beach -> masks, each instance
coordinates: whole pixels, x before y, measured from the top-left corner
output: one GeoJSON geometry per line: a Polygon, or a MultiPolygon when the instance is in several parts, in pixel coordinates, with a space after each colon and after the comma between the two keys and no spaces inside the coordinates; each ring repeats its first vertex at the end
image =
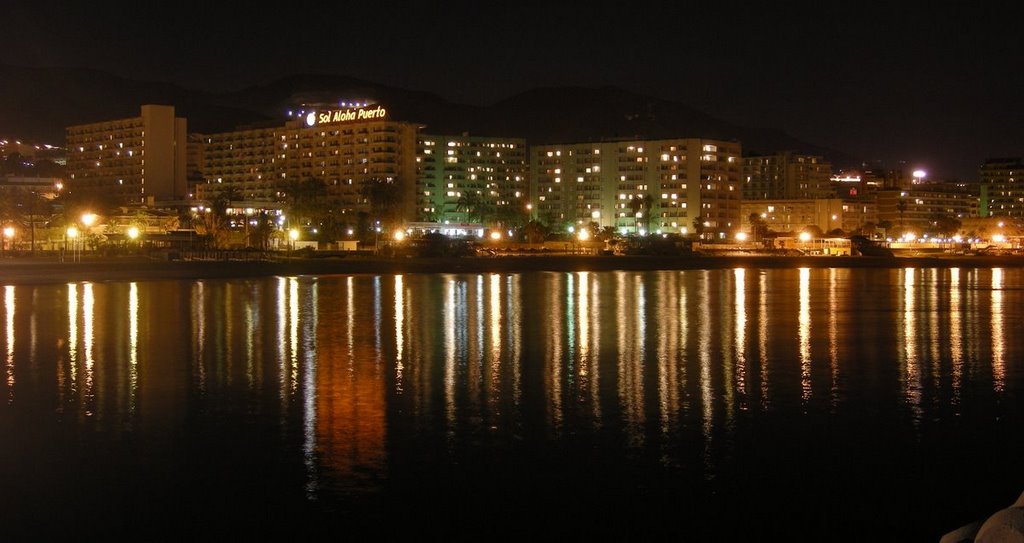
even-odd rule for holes
{"type": "Polygon", "coordinates": [[[736,268],[979,268],[1024,267],[1024,256],[977,256],[881,257],[808,256],[800,257],[776,256],[692,256],[516,256],[441,258],[317,257],[303,258],[278,257],[262,260],[203,260],[169,261],[142,257],[94,258],[87,257],[75,262],[43,257],[35,258],[28,257],[0,259],[0,282],[6,285],[100,281],[173,280],[312,275],[447,273],[513,273],[537,271],[553,272],[682,270],[736,268]]]}

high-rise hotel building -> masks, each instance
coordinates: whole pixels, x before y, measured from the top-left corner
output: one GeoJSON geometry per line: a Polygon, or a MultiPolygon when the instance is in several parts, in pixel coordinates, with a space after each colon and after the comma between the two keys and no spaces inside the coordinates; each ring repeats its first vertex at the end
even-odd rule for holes
{"type": "Polygon", "coordinates": [[[137,117],[66,127],[68,189],[73,194],[112,200],[118,203],[141,203],[150,198],[161,200],[183,199],[187,192],[186,175],[187,122],[185,118],[176,117],[174,107],[162,105],[142,105],[141,115],[137,117]]]}
{"type": "Polygon", "coordinates": [[[625,232],[680,233],[694,232],[695,224],[699,222],[703,233],[721,236],[740,227],[741,176],[742,172],[741,146],[738,142],[690,138],[684,139],[647,140],[565,144],[536,146],[531,149],[531,199],[535,216],[545,221],[585,224],[593,222],[625,232]]]}
{"type": "Polygon", "coordinates": [[[391,120],[385,107],[377,104],[358,108],[320,109],[306,112],[301,118],[287,121],[281,126],[244,127],[234,131],[203,136],[203,163],[205,184],[199,187],[197,193],[201,198],[210,198],[220,191],[233,190],[241,199],[272,201],[285,198],[290,183],[310,179],[322,181],[327,187],[327,193],[341,216],[355,216],[358,212],[371,210],[366,188],[370,182],[397,183],[401,194],[401,216],[412,217],[416,199],[417,164],[416,159],[418,124],[391,120]]]}
{"type": "Polygon", "coordinates": [[[1011,157],[1009,158],[994,158],[986,160],[980,169],[979,176],[983,194],[981,216],[995,216],[1024,217],[1024,157],[1011,157]]]}
{"type": "Polygon", "coordinates": [[[743,190],[743,199],[748,200],[809,199],[831,197],[831,165],[823,157],[799,154],[791,152],[785,152],[772,155],[744,157],[743,190]]]}
{"type": "Polygon", "coordinates": [[[419,185],[417,189],[417,215],[421,221],[448,223],[466,223],[481,220],[491,222],[526,212],[528,186],[526,145],[524,139],[469,136],[419,135],[419,185]]]}

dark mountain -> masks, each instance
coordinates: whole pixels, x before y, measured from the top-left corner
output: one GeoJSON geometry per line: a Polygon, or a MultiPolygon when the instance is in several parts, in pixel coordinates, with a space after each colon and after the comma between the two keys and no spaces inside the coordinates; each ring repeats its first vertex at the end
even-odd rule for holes
{"type": "Polygon", "coordinates": [[[648,138],[702,137],[742,141],[746,152],[769,152],[788,149],[825,155],[841,166],[858,162],[845,154],[797,140],[782,131],[731,124],[674,101],[646,96],[618,88],[549,88],[526,91],[486,107],[453,103],[433,94],[385,86],[344,76],[322,75],[296,75],[233,92],[213,93],[186,89],[169,83],[134,81],[93,70],[58,68],[37,69],[0,65],[0,135],[49,142],[63,142],[64,126],[137,115],[141,103],[175,104],[179,114],[188,118],[190,132],[221,132],[245,124],[283,119],[287,111],[305,104],[335,104],[342,100],[373,101],[386,105],[392,117],[423,123],[428,133],[447,134],[467,132],[479,135],[524,137],[531,143],[547,143],[593,141],[624,138],[648,138]]]}
{"type": "Polygon", "coordinates": [[[178,115],[187,117],[190,131],[209,131],[229,129],[238,124],[258,121],[268,117],[235,107],[222,106],[215,95],[183,88],[167,83],[128,80],[98,70],[65,68],[25,68],[0,64],[0,135],[57,144],[64,142],[64,126],[137,116],[141,104],[170,104],[175,105],[178,115]]]}

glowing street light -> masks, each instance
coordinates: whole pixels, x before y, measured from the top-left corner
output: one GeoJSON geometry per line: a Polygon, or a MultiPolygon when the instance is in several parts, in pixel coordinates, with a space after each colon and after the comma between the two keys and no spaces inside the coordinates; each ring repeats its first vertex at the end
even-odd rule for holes
{"type": "Polygon", "coordinates": [[[500,240],[501,238],[501,233],[498,231],[492,231],[490,234],[490,239],[496,241],[500,240]]]}
{"type": "Polygon", "coordinates": [[[798,237],[801,242],[805,242],[805,243],[811,240],[812,237],[810,233],[805,231],[800,233],[798,237]]]}
{"type": "Polygon", "coordinates": [[[992,236],[992,241],[996,243],[1003,243],[1007,240],[1006,239],[1005,235],[1001,234],[996,234],[992,236]]]}
{"type": "Polygon", "coordinates": [[[921,169],[913,170],[912,176],[915,183],[920,183],[927,176],[927,172],[921,169]]]}
{"type": "Polygon", "coordinates": [[[93,213],[86,213],[81,216],[81,221],[84,226],[90,227],[95,224],[97,219],[97,215],[93,213]]]}
{"type": "Polygon", "coordinates": [[[14,227],[10,226],[3,227],[3,243],[0,247],[0,251],[6,248],[6,246],[15,235],[15,231],[14,227]]]}
{"type": "Polygon", "coordinates": [[[76,227],[72,226],[71,226],[66,229],[66,234],[69,239],[74,239],[78,237],[79,235],[79,231],[76,227]]]}
{"type": "Polygon", "coordinates": [[[584,228],[579,231],[578,236],[579,241],[587,241],[590,237],[590,233],[588,229],[584,228]]]}
{"type": "Polygon", "coordinates": [[[134,226],[128,228],[127,233],[128,238],[132,240],[138,239],[140,235],[140,231],[138,227],[134,226]]]}
{"type": "Polygon", "coordinates": [[[299,232],[298,230],[293,228],[294,229],[290,229],[288,235],[291,241],[295,242],[294,241],[298,240],[299,236],[299,232]]]}
{"type": "Polygon", "coordinates": [[[737,232],[735,236],[735,240],[742,242],[747,241],[748,237],[747,233],[743,232],[737,232]]]}
{"type": "Polygon", "coordinates": [[[395,241],[399,242],[403,241],[406,237],[406,235],[405,231],[401,230],[397,230],[393,235],[395,241]]]}

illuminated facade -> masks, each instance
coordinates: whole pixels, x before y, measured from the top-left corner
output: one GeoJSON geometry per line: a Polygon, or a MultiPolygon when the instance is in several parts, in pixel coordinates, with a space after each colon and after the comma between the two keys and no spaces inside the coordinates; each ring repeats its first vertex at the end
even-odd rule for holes
{"type": "Polygon", "coordinates": [[[703,232],[720,237],[740,226],[741,173],[741,145],[735,142],[691,138],[683,139],[584,143],[536,146],[531,149],[531,167],[530,196],[534,216],[548,222],[597,223],[603,227],[613,227],[621,232],[683,233],[694,232],[694,224],[700,222],[703,232]]]}
{"type": "Polygon", "coordinates": [[[995,216],[1024,217],[1024,158],[1020,157],[986,159],[980,170],[979,175],[984,195],[981,216],[995,216]]]}
{"type": "Polygon", "coordinates": [[[926,230],[939,219],[945,217],[960,219],[978,216],[978,196],[967,190],[966,186],[949,183],[928,183],[913,186],[904,190],[884,190],[877,193],[878,212],[879,220],[888,221],[895,226],[916,228],[926,230]]]}
{"type": "Polygon", "coordinates": [[[187,126],[186,119],[177,117],[173,106],[155,105],[143,105],[138,117],[67,127],[66,132],[68,160],[67,165],[68,189],[75,195],[110,198],[120,203],[140,203],[152,198],[159,200],[183,199],[186,194],[186,156],[187,126]]]}
{"type": "Polygon", "coordinates": [[[830,190],[831,165],[822,157],[785,152],[779,154],[763,156],[744,157],[743,190],[743,200],[803,199],[828,197],[830,190]]]}
{"type": "Polygon", "coordinates": [[[839,228],[848,233],[854,231],[869,223],[876,224],[878,219],[876,205],[872,202],[831,198],[829,199],[789,199],[744,201],[741,206],[744,229],[749,231],[752,225],[751,216],[756,214],[769,230],[775,232],[799,232],[810,226],[816,226],[823,234],[839,228]]]}
{"type": "Polygon", "coordinates": [[[526,145],[524,139],[467,136],[443,136],[421,135],[419,139],[418,162],[417,213],[421,221],[449,223],[493,222],[508,222],[526,215],[527,192],[528,188],[526,145]]]}
{"type": "Polygon", "coordinates": [[[372,182],[394,183],[400,188],[400,216],[412,218],[416,200],[417,170],[416,156],[418,124],[388,120],[386,109],[380,105],[362,108],[316,111],[300,118],[287,121],[283,126],[242,128],[235,131],[205,136],[203,174],[205,182],[196,192],[203,199],[216,192],[232,190],[243,199],[272,201],[285,198],[291,183],[312,179],[326,184],[327,194],[339,215],[345,217],[371,211],[367,187],[372,182]]]}
{"type": "Polygon", "coordinates": [[[232,190],[240,200],[267,201],[275,200],[279,192],[275,170],[275,128],[244,127],[231,132],[203,135],[192,145],[202,148],[195,160],[201,172],[202,181],[196,188],[196,197],[200,199],[213,199],[218,192],[232,190]]]}

